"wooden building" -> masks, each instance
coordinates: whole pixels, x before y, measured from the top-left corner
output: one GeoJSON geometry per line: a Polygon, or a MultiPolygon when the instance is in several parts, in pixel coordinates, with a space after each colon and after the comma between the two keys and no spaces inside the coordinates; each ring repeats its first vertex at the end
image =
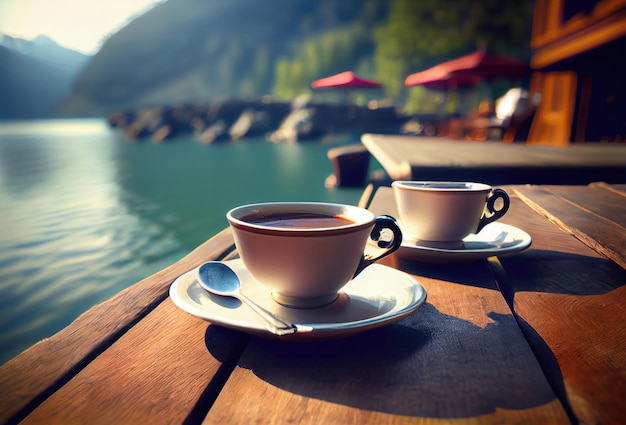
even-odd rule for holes
{"type": "Polygon", "coordinates": [[[530,91],[540,97],[528,138],[528,143],[541,143],[557,145],[586,142],[626,142],[626,0],[535,0],[531,46],[533,52],[531,64],[534,71],[531,80],[530,91]]]}

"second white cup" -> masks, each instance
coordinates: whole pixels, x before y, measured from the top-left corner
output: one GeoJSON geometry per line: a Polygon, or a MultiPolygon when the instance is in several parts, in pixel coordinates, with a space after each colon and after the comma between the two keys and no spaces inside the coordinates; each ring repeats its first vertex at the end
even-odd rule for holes
{"type": "Polygon", "coordinates": [[[401,227],[404,233],[417,240],[439,242],[458,242],[470,234],[479,232],[486,225],[501,218],[508,210],[510,201],[507,193],[501,189],[495,189],[486,184],[471,182],[406,181],[394,181],[392,184],[401,227]]]}

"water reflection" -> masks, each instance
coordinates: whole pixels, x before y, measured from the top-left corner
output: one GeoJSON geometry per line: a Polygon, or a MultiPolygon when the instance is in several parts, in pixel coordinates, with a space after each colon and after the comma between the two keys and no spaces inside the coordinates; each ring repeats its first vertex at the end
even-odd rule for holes
{"type": "Polygon", "coordinates": [[[21,192],[28,191],[40,183],[50,174],[51,168],[51,162],[47,160],[51,153],[46,146],[37,146],[36,143],[29,143],[28,140],[22,140],[16,138],[10,142],[0,144],[0,183],[5,190],[9,190],[14,197],[19,197],[21,192]]]}
{"type": "Polygon", "coordinates": [[[119,147],[113,135],[98,121],[93,126],[86,122],[74,126],[41,124],[4,126],[0,143],[0,217],[0,348],[0,363],[36,341],[50,335],[65,326],[88,307],[107,298],[129,284],[152,273],[148,266],[163,267],[183,255],[184,251],[173,238],[168,238],[158,225],[145,221],[125,204],[129,196],[119,184],[116,159],[119,147]]]}
{"type": "Polygon", "coordinates": [[[308,200],[357,203],[361,193],[360,189],[326,191],[323,180],[333,171],[325,153],[333,146],[316,143],[297,145],[275,145],[259,139],[206,147],[189,139],[159,145],[129,142],[107,127],[103,120],[79,120],[18,123],[0,123],[0,275],[0,364],[37,341],[55,333],[88,308],[177,260],[227,225],[225,214],[228,209],[243,203],[278,200],[308,200]]]}

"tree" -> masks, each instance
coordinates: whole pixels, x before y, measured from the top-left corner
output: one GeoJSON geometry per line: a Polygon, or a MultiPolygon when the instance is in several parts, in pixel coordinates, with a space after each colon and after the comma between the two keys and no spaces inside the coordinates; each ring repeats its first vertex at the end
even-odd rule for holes
{"type": "MultiPolygon", "coordinates": [[[[297,54],[291,59],[283,57],[276,64],[275,79],[276,83],[274,93],[279,98],[290,98],[310,91],[310,83],[316,79],[340,72],[359,69],[368,70],[374,50],[373,35],[361,25],[356,24],[317,35],[306,40],[301,44],[297,54]]],[[[370,75],[364,73],[365,78],[370,75]]]]}
{"type": "MultiPolygon", "coordinates": [[[[532,10],[532,0],[522,0],[514,2],[503,2],[498,0],[393,0],[388,22],[375,32],[376,48],[375,58],[378,78],[385,86],[388,96],[400,99],[406,98],[406,94],[403,90],[403,82],[408,74],[423,70],[440,62],[483,48],[527,60],[530,53],[529,45],[532,10]]],[[[420,93],[416,93],[406,106],[414,110],[418,102],[424,102],[424,96],[420,93]]]]}

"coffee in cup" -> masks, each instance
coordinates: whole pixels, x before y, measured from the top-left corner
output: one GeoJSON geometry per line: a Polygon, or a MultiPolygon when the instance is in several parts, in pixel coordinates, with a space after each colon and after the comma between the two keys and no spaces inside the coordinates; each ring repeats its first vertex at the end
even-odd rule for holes
{"type": "Polygon", "coordinates": [[[410,237],[419,241],[453,243],[457,243],[470,234],[478,233],[484,226],[501,218],[508,210],[510,201],[507,193],[501,189],[495,189],[485,183],[465,182],[408,181],[393,181],[392,185],[400,222],[402,229],[410,237]]]}
{"type": "Polygon", "coordinates": [[[402,241],[402,234],[395,220],[388,216],[376,216],[368,210],[349,205],[309,202],[274,202],[240,206],[229,211],[227,217],[234,236],[235,244],[246,268],[254,278],[270,289],[275,300],[284,305],[301,308],[315,308],[332,303],[338,296],[338,291],[365,267],[399,248],[402,241]]]}

